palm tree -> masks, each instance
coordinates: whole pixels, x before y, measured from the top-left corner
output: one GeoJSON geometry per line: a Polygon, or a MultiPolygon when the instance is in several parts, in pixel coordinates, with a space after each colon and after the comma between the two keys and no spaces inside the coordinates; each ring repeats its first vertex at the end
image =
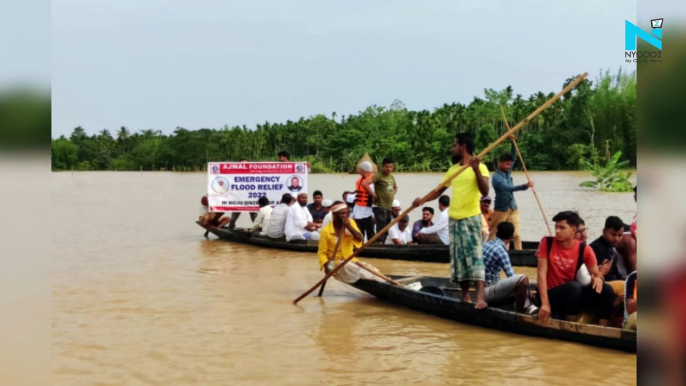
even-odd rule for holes
{"type": "Polygon", "coordinates": [[[84,129],[80,126],[79,126],[74,129],[74,130],[71,135],[70,139],[75,142],[85,138],[87,138],[87,134],[86,134],[84,129]]]}
{"type": "Polygon", "coordinates": [[[122,126],[117,133],[117,141],[120,147],[122,156],[124,154],[125,150],[128,152],[128,146],[125,146],[128,144],[130,136],[130,132],[128,130],[125,126],[122,126]]]}

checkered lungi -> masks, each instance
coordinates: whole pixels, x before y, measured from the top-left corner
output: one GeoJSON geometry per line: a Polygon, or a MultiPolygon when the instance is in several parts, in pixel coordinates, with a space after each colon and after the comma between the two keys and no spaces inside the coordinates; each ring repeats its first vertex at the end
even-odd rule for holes
{"type": "Polygon", "coordinates": [[[467,281],[485,281],[485,269],[483,260],[481,243],[482,239],[481,230],[481,214],[459,220],[449,219],[450,246],[451,280],[456,283],[467,281]]]}

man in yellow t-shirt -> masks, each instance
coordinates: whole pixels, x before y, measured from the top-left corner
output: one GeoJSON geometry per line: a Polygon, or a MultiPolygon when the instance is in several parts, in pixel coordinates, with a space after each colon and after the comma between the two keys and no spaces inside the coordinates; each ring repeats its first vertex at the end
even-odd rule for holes
{"type": "MultiPolygon", "coordinates": [[[[451,150],[454,165],[450,168],[443,179],[444,183],[463,166],[468,167],[450,183],[452,187],[452,197],[448,214],[450,218],[449,222],[451,267],[451,280],[460,284],[462,291],[462,301],[471,302],[469,291],[470,282],[474,282],[477,290],[477,296],[476,309],[482,309],[487,307],[484,296],[485,270],[482,256],[481,243],[482,239],[481,230],[481,219],[480,198],[487,195],[489,190],[489,173],[487,167],[481,163],[479,158],[473,156],[474,148],[474,142],[472,136],[468,133],[457,133],[451,150]]],[[[443,194],[448,186],[443,186],[439,191],[427,198],[426,202],[434,200],[443,194]]],[[[425,203],[418,197],[412,204],[416,207],[420,207],[425,203]]]]}

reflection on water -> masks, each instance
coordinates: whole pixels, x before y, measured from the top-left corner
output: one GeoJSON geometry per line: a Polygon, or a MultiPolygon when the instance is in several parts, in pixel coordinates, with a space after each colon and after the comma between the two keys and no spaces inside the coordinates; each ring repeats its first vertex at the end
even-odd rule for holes
{"type": "MultiPolygon", "coordinates": [[[[291,301],[321,278],[315,255],[264,249],[202,238],[202,230],[193,223],[205,183],[205,174],[99,172],[53,174],[53,381],[55,385],[190,384],[216,385],[235,384],[350,384],[372,383],[525,384],[635,384],[635,355],[570,343],[527,337],[468,326],[387,304],[333,280],[327,284],[323,298],[309,297],[293,307],[291,301]]],[[[576,185],[587,177],[577,173],[533,173],[538,192],[549,216],[563,209],[578,209],[587,222],[591,237],[598,237],[606,216],[614,213],[628,222],[636,209],[631,194],[586,193],[576,185]]],[[[448,276],[448,265],[371,259],[367,260],[386,274],[448,276]]],[[[546,230],[532,194],[523,192],[516,195],[521,210],[524,240],[538,239],[546,230]]],[[[407,206],[412,198],[423,195],[440,181],[440,175],[397,175],[400,201],[407,206]]],[[[310,177],[310,193],[319,187],[329,198],[351,188],[356,177],[344,175],[315,175],[310,177]]],[[[533,276],[536,270],[528,268],[515,270],[533,276]]],[[[239,226],[248,224],[250,217],[241,215],[239,226]]],[[[418,220],[419,210],[410,215],[418,220]]]]}

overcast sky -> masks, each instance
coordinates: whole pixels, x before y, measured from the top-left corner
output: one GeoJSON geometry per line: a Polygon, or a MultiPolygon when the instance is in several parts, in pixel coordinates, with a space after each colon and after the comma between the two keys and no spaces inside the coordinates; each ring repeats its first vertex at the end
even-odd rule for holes
{"type": "Polygon", "coordinates": [[[307,1],[139,0],[52,0],[52,58],[53,137],[70,134],[75,126],[83,126],[89,134],[108,128],[113,134],[121,125],[135,131],[151,128],[170,133],[178,126],[190,129],[207,128],[292,120],[321,113],[354,114],[373,104],[387,106],[395,99],[401,99],[409,110],[432,109],[445,103],[470,102],[474,96],[482,96],[484,88],[502,89],[509,85],[525,96],[538,91],[559,91],[566,78],[587,71],[593,80],[601,69],[615,70],[624,65],[624,20],[636,20],[636,2],[620,0],[499,1],[479,0],[307,1]]]}

